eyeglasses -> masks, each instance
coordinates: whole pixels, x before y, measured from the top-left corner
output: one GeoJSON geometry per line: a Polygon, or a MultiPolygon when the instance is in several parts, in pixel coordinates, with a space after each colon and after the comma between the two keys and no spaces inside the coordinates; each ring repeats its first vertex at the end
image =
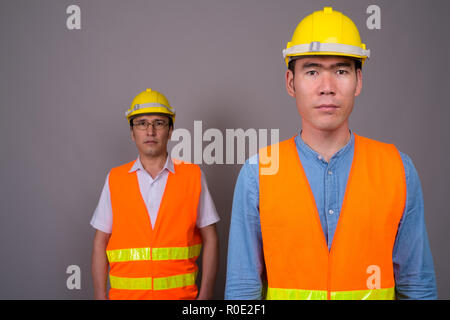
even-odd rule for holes
{"type": "Polygon", "coordinates": [[[141,121],[133,122],[133,126],[140,130],[147,130],[151,124],[154,130],[161,130],[166,127],[167,127],[169,123],[167,121],[161,120],[155,120],[151,122],[145,121],[147,120],[143,120],[141,121]]]}

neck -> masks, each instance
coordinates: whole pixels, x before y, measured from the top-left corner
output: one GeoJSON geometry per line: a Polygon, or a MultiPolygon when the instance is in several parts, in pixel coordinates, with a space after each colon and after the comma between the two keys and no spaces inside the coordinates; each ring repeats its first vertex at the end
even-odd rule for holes
{"type": "Polygon", "coordinates": [[[168,155],[167,151],[166,153],[163,154],[159,156],[151,156],[140,154],[140,160],[143,167],[151,176],[154,179],[161,171],[163,169],[167,159],[168,155]]]}
{"type": "Polygon", "coordinates": [[[301,136],[304,142],[312,149],[318,153],[328,162],[334,154],[347,144],[351,137],[348,125],[345,125],[335,130],[329,131],[320,130],[307,126],[303,126],[301,136]]]}

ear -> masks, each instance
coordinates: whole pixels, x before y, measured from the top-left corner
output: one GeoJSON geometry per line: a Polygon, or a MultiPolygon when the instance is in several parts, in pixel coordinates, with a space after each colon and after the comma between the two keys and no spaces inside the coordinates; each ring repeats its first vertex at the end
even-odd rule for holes
{"type": "Polygon", "coordinates": [[[170,127],[169,129],[168,136],[168,140],[172,139],[171,138],[172,133],[173,131],[173,127],[170,127]]]}
{"type": "Polygon", "coordinates": [[[295,98],[295,90],[294,79],[294,75],[292,71],[288,69],[286,72],[285,78],[286,82],[286,88],[287,92],[290,96],[295,98]]]}
{"type": "Polygon", "coordinates": [[[135,142],[134,132],[133,127],[130,126],[130,133],[132,141],[135,142]]]}
{"type": "Polygon", "coordinates": [[[359,95],[361,93],[362,89],[362,79],[363,81],[362,71],[361,69],[357,69],[356,72],[357,82],[355,90],[355,97],[359,95]]]}

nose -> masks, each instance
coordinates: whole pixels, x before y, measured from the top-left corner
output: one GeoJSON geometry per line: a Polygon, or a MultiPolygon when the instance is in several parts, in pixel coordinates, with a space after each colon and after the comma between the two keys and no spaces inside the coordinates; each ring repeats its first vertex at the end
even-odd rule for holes
{"type": "Polygon", "coordinates": [[[328,72],[324,72],[322,75],[319,89],[320,95],[335,95],[336,92],[334,80],[332,76],[328,72]]]}
{"type": "Polygon", "coordinates": [[[153,124],[150,123],[147,128],[146,131],[147,135],[152,136],[154,136],[156,134],[156,130],[154,128],[153,124]]]}

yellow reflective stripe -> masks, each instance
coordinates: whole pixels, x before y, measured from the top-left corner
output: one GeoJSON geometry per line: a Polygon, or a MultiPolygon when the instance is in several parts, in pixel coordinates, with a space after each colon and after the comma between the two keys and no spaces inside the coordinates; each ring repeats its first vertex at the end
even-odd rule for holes
{"type": "Polygon", "coordinates": [[[395,288],[386,288],[384,289],[361,290],[345,291],[338,291],[330,293],[332,300],[395,300],[395,288]]]}
{"type": "Polygon", "coordinates": [[[107,255],[109,262],[139,261],[140,260],[171,260],[188,259],[199,256],[201,249],[202,244],[198,244],[193,246],[187,247],[177,247],[155,248],[134,248],[126,249],[108,250],[107,255]]]}
{"type": "Polygon", "coordinates": [[[268,287],[266,299],[271,300],[327,300],[327,291],[315,290],[290,289],[280,288],[274,288],[268,287]]]}
{"type": "Polygon", "coordinates": [[[193,246],[187,247],[175,247],[157,248],[153,248],[152,253],[152,260],[168,260],[185,259],[189,259],[194,257],[199,256],[201,250],[202,244],[198,244],[193,246]]]}
{"type": "Polygon", "coordinates": [[[118,277],[110,275],[110,282],[111,288],[117,289],[134,290],[151,290],[152,288],[152,278],[148,277],[142,278],[132,278],[118,277]]]}
{"type": "Polygon", "coordinates": [[[109,250],[108,249],[107,254],[109,262],[135,261],[144,260],[150,260],[150,248],[139,248],[133,249],[127,249],[109,250]]]}
{"type": "MultiPolygon", "coordinates": [[[[343,291],[339,291],[331,292],[330,295],[331,300],[395,300],[395,288],[386,288],[384,289],[363,290],[343,291]]],[[[327,300],[327,291],[313,290],[290,289],[278,288],[269,288],[267,290],[267,294],[266,299],[271,300],[327,300]]]]}
{"type": "Polygon", "coordinates": [[[185,287],[185,286],[194,285],[196,280],[197,272],[192,273],[166,277],[157,278],[153,278],[154,290],[160,290],[176,288],[185,287]]]}
{"type": "MultiPolygon", "coordinates": [[[[153,278],[153,290],[159,290],[170,289],[183,287],[196,284],[195,283],[197,272],[192,273],[184,274],[166,277],[153,278]]],[[[152,277],[136,278],[119,277],[110,275],[110,282],[111,288],[115,289],[132,290],[152,290],[152,277]]]]}

